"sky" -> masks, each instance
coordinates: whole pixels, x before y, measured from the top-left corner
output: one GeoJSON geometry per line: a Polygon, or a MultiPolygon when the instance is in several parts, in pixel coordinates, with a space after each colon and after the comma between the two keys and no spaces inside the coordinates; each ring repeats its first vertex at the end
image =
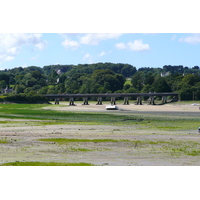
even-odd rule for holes
{"type": "Polygon", "coordinates": [[[0,69],[8,69],[21,66],[23,67],[32,66],[37,66],[41,67],[48,65],[61,64],[59,65],[71,64],[75,65],[80,64],[89,64],[101,62],[122,63],[131,64],[137,68],[144,67],[162,67],[165,65],[181,65],[191,67],[200,66],[200,34],[196,33],[116,33],[0,33],[0,69]]]}

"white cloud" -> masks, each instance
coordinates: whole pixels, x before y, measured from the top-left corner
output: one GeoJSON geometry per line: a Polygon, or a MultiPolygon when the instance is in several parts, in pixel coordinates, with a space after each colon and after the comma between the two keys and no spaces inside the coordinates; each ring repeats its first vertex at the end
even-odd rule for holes
{"type": "Polygon", "coordinates": [[[119,33],[90,33],[86,34],[80,33],[61,33],[63,34],[59,34],[64,38],[64,42],[62,42],[62,44],[65,48],[69,48],[76,49],[80,47],[82,45],[97,45],[102,41],[113,39],[117,39],[123,34],[119,33]]]}
{"type": "Polygon", "coordinates": [[[177,40],[176,39],[176,35],[173,35],[171,39],[171,41],[177,40]]]}
{"type": "Polygon", "coordinates": [[[134,40],[133,42],[129,42],[125,44],[126,43],[119,43],[115,45],[117,49],[127,49],[133,51],[145,51],[150,50],[150,48],[149,44],[144,44],[142,40],[134,40]]]}
{"type": "Polygon", "coordinates": [[[98,55],[101,57],[106,55],[106,53],[107,52],[103,51],[98,55]]]}
{"type": "Polygon", "coordinates": [[[92,63],[92,55],[88,53],[84,55],[83,60],[88,60],[89,63],[92,63]]]}
{"type": "Polygon", "coordinates": [[[91,34],[87,34],[81,37],[80,38],[80,42],[81,44],[90,45],[95,45],[100,44],[98,43],[103,40],[116,39],[118,38],[123,34],[119,33],[89,33],[91,34]]]}
{"type": "Polygon", "coordinates": [[[78,42],[72,40],[66,39],[62,44],[65,48],[69,48],[76,49],[80,46],[78,42]]]}
{"type": "Polygon", "coordinates": [[[118,43],[115,45],[117,49],[126,49],[127,48],[125,44],[123,43],[118,43]]]}
{"type": "Polygon", "coordinates": [[[128,48],[133,51],[145,51],[150,49],[150,46],[147,44],[145,44],[141,41],[143,40],[134,40],[136,41],[127,43],[128,48]]]}
{"type": "Polygon", "coordinates": [[[46,43],[43,42],[35,44],[35,47],[39,49],[40,50],[42,50],[46,47],[46,43]]]}
{"type": "Polygon", "coordinates": [[[4,59],[4,61],[10,61],[14,59],[14,56],[6,56],[4,59]]]}
{"type": "Polygon", "coordinates": [[[4,33],[0,34],[0,60],[1,62],[5,61],[9,61],[14,59],[17,54],[19,54],[21,50],[24,45],[32,45],[38,49],[41,50],[45,48],[47,44],[46,42],[42,40],[42,36],[41,34],[37,34],[19,33],[4,33]]]}
{"type": "Polygon", "coordinates": [[[100,57],[110,54],[112,51],[112,50],[108,52],[103,51],[99,54],[99,58],[100,57]]]}
{"type": "Polygon", "coordinates": [[[184,37],[182,37],[178,40],[181,42],[183,42],[191,44],[199,44],[200,42],[200,34],[195,34],[190,36],[184,37]]]}
{"type": "Polygon", "coordinates": [[[87,54],[85,54],[83,58],[84,60],[92,57],[92,54],[91,56],[88,52],[87,54]]]}

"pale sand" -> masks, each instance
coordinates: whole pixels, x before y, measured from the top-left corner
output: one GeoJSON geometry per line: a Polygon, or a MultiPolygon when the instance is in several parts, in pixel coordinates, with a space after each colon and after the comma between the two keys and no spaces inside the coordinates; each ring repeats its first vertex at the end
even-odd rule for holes
{"type": "MultiPolygon", "coordinates": [[[[156,105],[151,105],[145,104],[141,105],[129,104],[131,105],[116,104],[116,105],[119,109],[119,111],[144,111],[149,112],[147,111],[169,112],[200,112],[198,104],[194,105],[190,104],[181,104],[175,103],[177,104],[170,103],[172,104],[156,105]]],[[[97,112],[102,111],[106,111],[106,108],[104,107],[111,104],[106,103],[102,105],[97,105],[93,103],[91,103],[88,105],[83,105],[80,103],[75,104],[75,106],[68,106],[70,105],[66,102],[60,102],[60,105],[62,105],[62,107],[53,107],[52,109],[58,110],[71,111],[92,111],[97,112]]]]}

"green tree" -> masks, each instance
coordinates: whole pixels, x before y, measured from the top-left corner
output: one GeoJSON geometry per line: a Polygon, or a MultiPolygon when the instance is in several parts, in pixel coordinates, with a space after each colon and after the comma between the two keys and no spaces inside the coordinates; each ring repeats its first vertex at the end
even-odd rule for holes
{"type": "Polygon", "coordinates": [[[158,93],[167,92],[171,92],[172,91],[170,87],[167,83],[163,77],[161,77],[155,80],[153,85],[154,87],[154,91],[158,93]]]}
{"type": "Polygon", "coordinates": [[[193,100],[193,95],[194,89],[192,89],[190,85],[185,84],[178,92],[179,92],[179,96],[180,100],[193,100]]]}
{"type": "Polygon", "coordinates": [[[109,91],[114,92],[114,91],[123,89],[123,86],[125,82],[125,77],[123,75],[117,74],[116,74],[112,71],[108,69],[104,69],[106,70],[95,70],[93,74],[92,75],[92,82],[95,83],[96,83],[104,87],[105,91],[109,91]]]}
{"type": "Polygon", "coordinates": [[[1,80],[0,83],[0,89],[4,89],[8,86],[7,85],[5,80],[1,80]]]}
{"type": "Polygon", "coordinates": [[[132,78],[131,81],[133,87],[134,87],[139,91],[141,91],[143,87],[145,78],[144,76],[145,76],[144,72],[138,71],[140,72],[135,73],[132,78]]]}
{"type": "Polygon", "coordinates": [[[38,94],[47,94],[48,90],[48,86],[44,86],[46,87],[42,87],[38,92],[38,94]]]}
{"type": "Polygon", "coordinates": [[[0,73],[0,81],[5,81],[6,85],[9,86],[10,76],[8,74],[4,73],[0,73]]]}
{"type": "Polygon", "coordinates": [[[15,88],[15,93],[17,94],[24,93],[24,90],[27,88],[23,85],[16,85],[15,88]]]}
{"type": "Polygon", "coordinates": [[[186,84],[193,86],[194,85],[196,81],[194,75],[192,74],[188,74],[184,76],[181,82],[182,85],[188,85],[186,84]]]}
{"type": "Polygon", "coordinates": [[[131,77],[135,74],[137,70],[135,69],[137,68],[130,65],[126,65],[122,68],[121,73],[124,77],[131,77]]]}

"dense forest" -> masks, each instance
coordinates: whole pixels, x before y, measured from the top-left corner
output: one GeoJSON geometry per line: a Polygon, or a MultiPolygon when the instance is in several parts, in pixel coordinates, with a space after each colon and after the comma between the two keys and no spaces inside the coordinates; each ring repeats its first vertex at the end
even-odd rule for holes
{"type": "Polygon", "coordinates": [[[161,92],[178,92],[180,100],[200,100],[200,68],[197,66],[190,68],[180,65],[176,66],[166,65],[161,68],[155,68],[143,67],[138,69],[130,64],[124,64],[120,63],[116,64],[112,63],[98,63],[94,64],[64,65],[52,65],[41,67],[33,66],[25,67],[27,68],[18,67],[11,69],[0,70],[0,84],[1,94],[9,92],[4,88],[11,89],[8,91],[17,94],[59,94],[68,93],[72,94],[85,93],[138,93],[161,92]]]}

